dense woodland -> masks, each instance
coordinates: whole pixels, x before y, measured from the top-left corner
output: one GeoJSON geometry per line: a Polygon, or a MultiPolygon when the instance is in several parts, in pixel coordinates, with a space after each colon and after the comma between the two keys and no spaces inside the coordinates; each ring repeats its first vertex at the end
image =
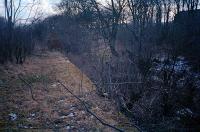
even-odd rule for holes
{"type": "Polygon", "coordinates": [[[26,61],[27,56],[33,55],[38,50],[56,50],[62,52],[67,56],[84,72],[90,77],[97,87],[98,94],[114,101],[120,111],[143,130],[148,131],[195,131],[200,130],[200,27],[200,19],[199,0],[108,0],[104,3],[96,0],[63,0],[55,7],[58,14],[44,18],[36,18],[32,21],[27,23],[20,23],[16,21],[17,19],[18,8],[12,5],[15,1],[9,0],[5,0],[5,16],[0,18],[0,63],[2,64],[10,62],[20,64],[26,61]]]}

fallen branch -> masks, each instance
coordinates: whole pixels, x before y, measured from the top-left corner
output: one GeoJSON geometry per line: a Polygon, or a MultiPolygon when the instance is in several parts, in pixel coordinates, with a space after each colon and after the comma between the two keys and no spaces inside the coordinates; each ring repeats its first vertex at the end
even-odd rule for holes
{"type": "Polygon", "coordinates": [[[37,101],[33,95],[33,92],[31,84],[24,79],[23,80],[23,75],[22,74],[18,74],[18,78],[25,84],[29,87],[31,94],[32,99],[37,102],[37,101]]]}
{"type": "Polygon", "coordinates": [[[65,89],[67,91],[71,94],[78,100],[79,100],[79,101],[84,107],[86,111],[97,119],[102,125],[107,126],[120,132],[124,132],[124,130],[122,130],[114,126],[107,123],[106,123],[95,114],[91,111],[89,109],[84,101],[82,100],[72,92],[69,90],[70,89],[66,87],[62,82],[58,81],[58,83],[60,83],[65,89]]]}
{"type": "MultiPolygon", "coordinates": [[[[117,85],[130,84],[143,84],[143,82],[117,82],[115,83],[102,83],[105,85],[117,85]]],[[[93,83],[93,85],[103,84],[99,82],[100,83],[93,83]]]]}

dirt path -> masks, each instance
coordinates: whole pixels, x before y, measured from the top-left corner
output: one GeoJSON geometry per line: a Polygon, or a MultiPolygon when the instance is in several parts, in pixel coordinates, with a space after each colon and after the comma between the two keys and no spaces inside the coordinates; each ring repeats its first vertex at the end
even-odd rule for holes
{"type": "Polygon", "coordinates": [[[100,97],[95,93],[95,88],[89,78],[84,74],[63,55],[61,53],[53,52],[46,52],[29,58],[25,64],[19,65],[8,64],[0,67],[0,116],[0,131],[3,131],[7,129],[29,131],[69,131],[114,131],[114,130],[104,126],[86,111],[79,101],[66,91],[56,80],[59,80],[69,87],[71,91],[85,101],[88,107],[99,117],[109,124],[113,125],[126,130],[127,131],[136,131],[130,124],[128,120],[121,114],[116,111],[115,104],[111,101],[105,98],[100,97]],[[34,101],[31,96],[29,87],[22,82],[18,77],[17,74],[23,74],[23,79],[27,80],[32,85],[33,97],[38,101],[34,101]]]}

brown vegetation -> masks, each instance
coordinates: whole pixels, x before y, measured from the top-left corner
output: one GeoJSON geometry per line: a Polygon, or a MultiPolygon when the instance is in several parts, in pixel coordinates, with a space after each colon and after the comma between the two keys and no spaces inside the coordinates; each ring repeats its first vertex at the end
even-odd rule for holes
{"type": "MultiPolygon", "coordinates": [[[[47,53],[37,54],[41,57],[35,56],[31,57],[22,65],[8,64],[0,67],[1,71],[1,78],[3,85],[0,90],[1,90],[1,114],[0,116],[1,130],[11,129],[22,130],[36,129],[38,131],[52,131],[56,129],[63,131],[70,129],[74,131],[94,131],[98,130],[109,131],[113,130],[109,128],[101,125],[101,123],[88,113],[77,99],[75,98],[62,87],[56,80],[60,80],[67,86],[71,88],[70,90],[79,97],[86,102],[91,111],[92,111],[103,120],[110,124],[117,126],[117,127],[129,129],[130,122],[122,115],[117,112],[112,101],[98,96],[95,92],[95,87],[87,76],[83,73],[66,58],[61,54],[56,52],[52,53],[46,52],[47,53]],[[27,85],[22,82],[18,77],[18,74],[23,74],[23,79],[27,80],[32,85],[33,91],[33,95],[36,101],[32,100],[30,91],[27,85]],[[9,115],[11,113],[17,114],[17,119],[12,121],[9,115]]],[[[130,128],[131,131],[135,129],[130,128]]]]}

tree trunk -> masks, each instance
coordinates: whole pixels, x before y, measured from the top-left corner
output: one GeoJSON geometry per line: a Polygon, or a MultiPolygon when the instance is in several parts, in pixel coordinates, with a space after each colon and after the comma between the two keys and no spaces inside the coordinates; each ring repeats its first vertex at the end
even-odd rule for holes
{"type": "Polygon", "coordinates": [[[114,55],[116,57],[120,56],[119,55],[115,48],[116,39],[111,39],[109,43],[109,45],[112,55],[114,55]]]}

